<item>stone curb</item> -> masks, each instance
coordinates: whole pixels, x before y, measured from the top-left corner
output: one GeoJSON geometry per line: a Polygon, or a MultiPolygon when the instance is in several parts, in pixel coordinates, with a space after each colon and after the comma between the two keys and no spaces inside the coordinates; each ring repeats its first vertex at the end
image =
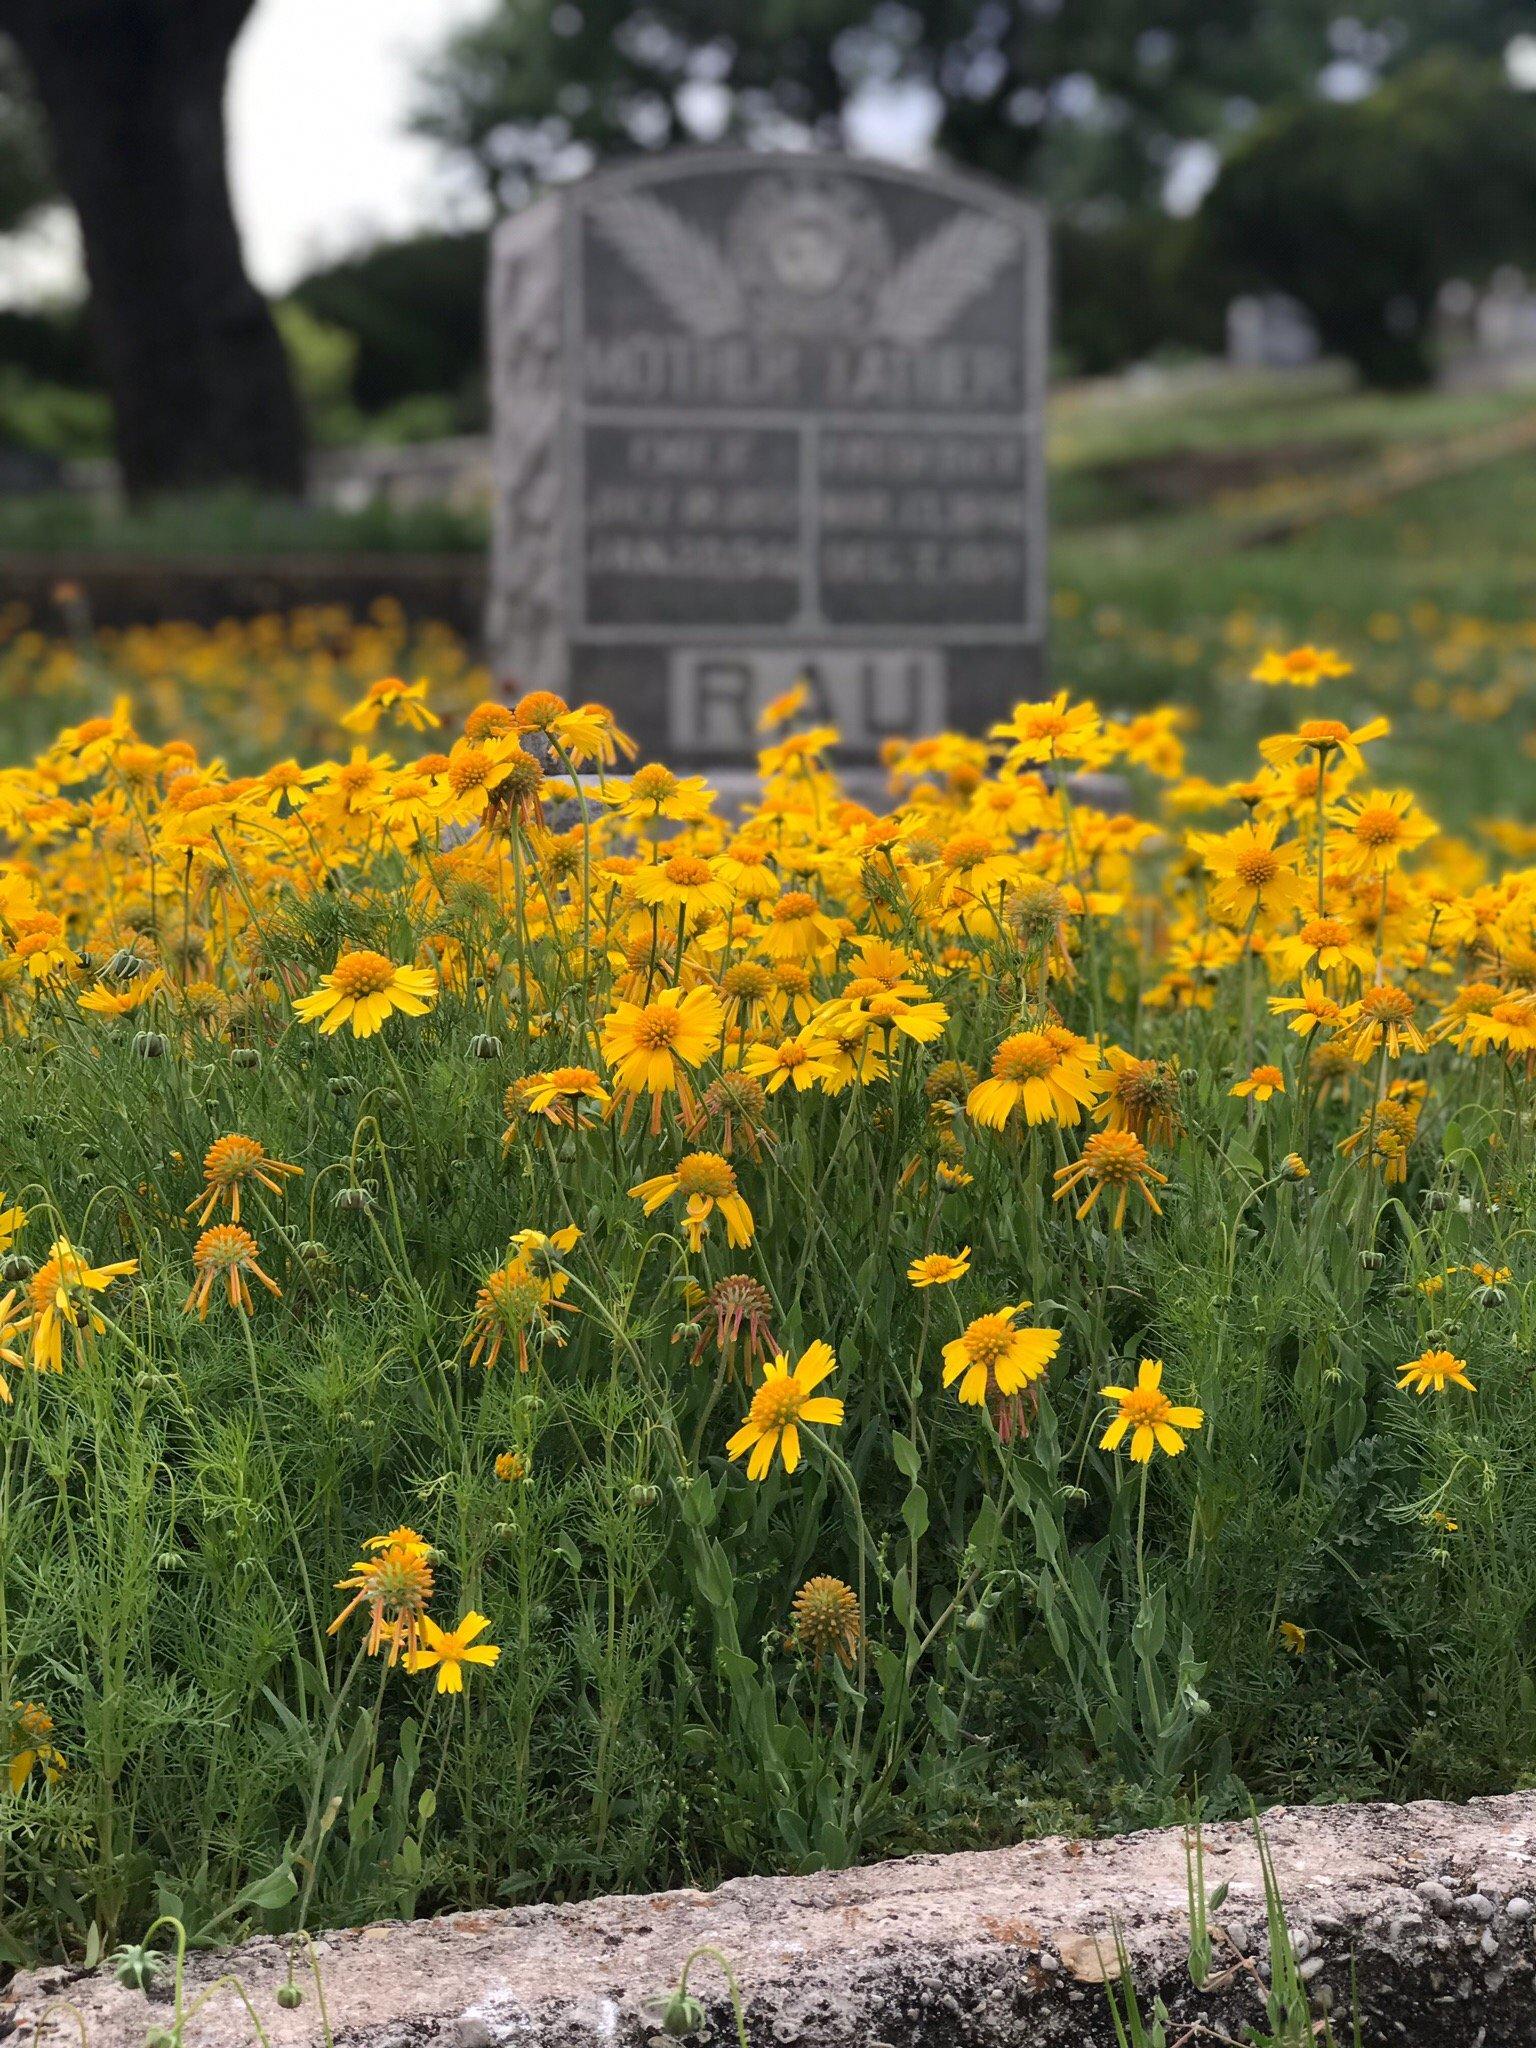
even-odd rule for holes
{"type": "MultiPolygon", "coordinates": [[[[1197,1993],[1187,1977],[1186,1862],[1182,1833],[1173,1828],[1096,1841],[1044,1840],[1005,1850],[908,1859],[830,1875],[732,1880],[710,1893],[692,1891],[456,1915],[326,1934],[317,1943],[335,2048],[638,2048],[658,2035],[657,2008],[690,1951],[705,1944],[727,1955],[744,1990],[751,2048],[1112,2048],[1102,1980],[1114,1972],[1115,1929],[1124,1937],[1144,2004],[1158,1991],[1174,2016],[1170,2041],[1198,2021],[1233,2038],[1263,2019],[1260,1979],[1266,1954],[1263,1888],[1251,1829],[1225,1824],[1206,1831],[1206,1887],[1229,1887],[1216,1916],[1216,1980],[1197,1993]]],[[[1404,2048],[1508,2048],[1536,2041],[1536,1793],[1469,1802],[1274,1809],[1263,1819],[1303,1972],[1319,2010],[1331,2007],[1348,2042],[1355,1999],[1364,2042],[1404,2048]]],[[[0,2037],[57,2047],[80,2038],[64,1999],[82,2014],[89,2048],[137,2048],[172,2016],[165,1979],[148,1999],[97,1973],[58,1968],[20,1976],[0,1999],[0,2037]]],[[[297,2010],[277,2006],[288,1944],[266,1937],[193,1958],[188,1969],[190,2004],[224,1972],[238,1971],[273,2048],[318,2048],[325,2038],[312,1980],[297,2010]]],[[[222,1988],[184,2026],[183,2048],[247,2048],[257,2035],[237,1996],[222,1988]]],[[[736,2039],[718,1967],[697,1962],[689,1987],[706,2005],[709,2048],[736,2039]]]]}

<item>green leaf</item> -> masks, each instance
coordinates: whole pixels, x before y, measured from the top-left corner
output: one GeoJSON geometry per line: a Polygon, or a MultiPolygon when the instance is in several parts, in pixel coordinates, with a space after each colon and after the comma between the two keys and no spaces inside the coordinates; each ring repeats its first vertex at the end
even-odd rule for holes
{"type": "Polygon", "coordinates": [[[288,1904],[297,1896],[299,1887],[286,1860],[274,1870],[244,1889],[232,1903],[236,1908],[247,1906],[266,1911],[275,1911],[288,1904]]]}
{"type": "Polygon", "coordinates": [[[902,1515],[913,1541],[920,1541],[929,1526],[929,1510],[927,1493],[921,1485],[913,1485],[902,1505],[902,1515]]]}
{"type": "Polygon", "coordinates": [[[830,1869],[844,1869],[853,1860],[847,1836],[837,1824],[829,1820],[823,1823],[818,1834],[817,1848],[823,1863],[830,1869]]]}
{"type": "Polygon", "coordinates": [[[919,1451],[911,1439],[899,1431],[892,1431],[892,1455],[898,1469],[909,1482],[917,1481],[921,1468],[921,1459],[919,1451]]]}
{"type": "Polygon", "coordinates": [[[716,1652],[716,1665],[721,1674],[734,1685],[738,1685],[755,1681],[759,1674],[759,1669],[752,1659],[740,1652],[721,1646],[716,1652]]]}
{"type": "Polygon", "coordinates": [[[711,1542],[702,1547],[695,1573],[696,1580],[700,1593],[710,1605],[718,1608],[731,1606],[733,1598],[734,1581],[727,1555],[721,1545],[711,1542]]]}
{"type": "Polygon", "coordinates": [[[910,1630],[913,1619],[913,1596],[907,1569],[904,1564],[895,1574],[891,1590],[892,1607],[898,1621],[904,1629],[910,1630]]]}
{"type": "Polygon", "coordinates": [[[776,1815],[776,1823],[781,1836],[793,1855],[800,1860],[808,1859],[811,1853],[807,1830],[801,1817],[789,1808],[780,1808],[776,1815]]]}

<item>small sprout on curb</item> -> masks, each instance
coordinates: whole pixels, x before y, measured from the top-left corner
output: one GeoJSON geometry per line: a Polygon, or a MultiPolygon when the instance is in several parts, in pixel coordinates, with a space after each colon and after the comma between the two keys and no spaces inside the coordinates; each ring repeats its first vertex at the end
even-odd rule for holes
{"type": "Polygon", "coordinates": [[[158,1972],[160,1959],[155,1952],[140,1944],[124,1944],[112,1958],[112,1966],[117,1982],[126,1988],[148,1991],[158,1972]]]}

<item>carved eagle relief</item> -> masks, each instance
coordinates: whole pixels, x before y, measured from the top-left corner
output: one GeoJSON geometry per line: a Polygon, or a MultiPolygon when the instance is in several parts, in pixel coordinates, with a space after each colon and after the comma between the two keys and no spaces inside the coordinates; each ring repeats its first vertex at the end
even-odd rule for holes
{"type": "Polygon", "coordinates": [[[713,339],[741,329],[746,325],[746,302],[740,284],[715,242],[673,209],[646,194],[619,192],[607,196],[590,213],[596,231],[639,277],[668,311],[696,336],[713,339]]]}
{"type": "MultiPolygon", "coordinates": [[[[750,294],[720,244],[706,231],[646,192],[608,193],[590,207],[590,219],[597,234],[690,334],[705,340],[747,331],[754,323],[750,294]]],[[[908,251],[875,286],[867,320],[857,318],[858,331],[866,337],[916,346],[938,339],[1019,253],[1018,236],[1010,226],[989,215],[960,211],[908,251]]]]}

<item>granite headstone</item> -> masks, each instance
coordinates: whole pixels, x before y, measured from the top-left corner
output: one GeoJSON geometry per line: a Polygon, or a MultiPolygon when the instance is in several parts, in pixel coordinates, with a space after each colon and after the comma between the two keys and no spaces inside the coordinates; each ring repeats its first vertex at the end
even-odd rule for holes
{"type": "Polygon", "coordinates": [[[507,689],[545,688],[610,704],[647,750],[678,762],[750,759],[761,706],[803,676],[854,758],[872,756],[883,739],[952,725],[975,730],[1042,688],[1046,606],[1042,427],[1046,364],[1046,238],[1039,213],[988,183],[829,157],[683,152],[592,176],[508,220],[495,235],[490,285],[495,539],[487,641],[507,689]]]}

